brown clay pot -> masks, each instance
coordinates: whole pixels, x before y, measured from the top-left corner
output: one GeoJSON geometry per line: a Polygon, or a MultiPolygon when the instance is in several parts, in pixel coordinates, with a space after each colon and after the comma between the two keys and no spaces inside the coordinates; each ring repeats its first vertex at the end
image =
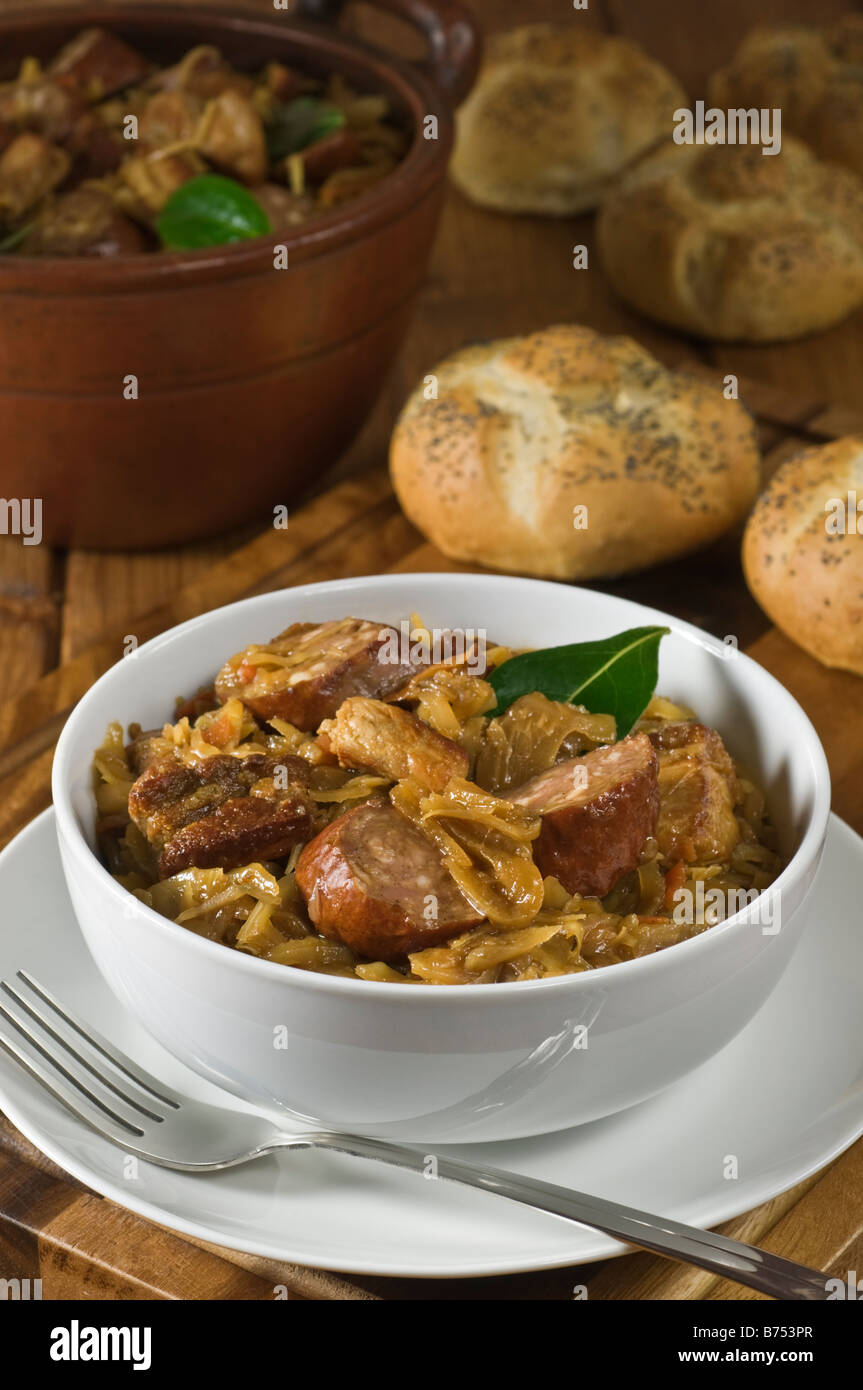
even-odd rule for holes
{"type": "Polygon", "coordinates": [[[469,16],[456,3],[428,4],[423,0],[376,0],[379,5],[414,20],[430,37],[430,58],[422,70],[319,24],[280,11],[267,18],[216,9],[82,7],[12,14],[0,18],[1,76],[11,76],[25,54],[47,59],[77,31],[94,23],[113,29],[156,61],[174,61],[196,43],[215,43],[238,67],[253,68],[275,59],[323,74],[338,71],[361,88],[385,93],[411,124],[415,136],[403,164],[368,194],[276,240],[288,248],[288,270],[274,269],[273,236],[213,249],[106,260],[0,257],[0,496],[43,499],[43,536],[49,543],[101,548],[158,546],[203,537],[285,505],[343,451],[363,425],[406,328],[435,235],[452,137],[452,106],[475,76],[477,35],[469,16]],[[424,139],[423,120],[437,115],[438,139],[424,139]],[[124,399],[124,378],[138,379],[138,399],[124,399]]]}

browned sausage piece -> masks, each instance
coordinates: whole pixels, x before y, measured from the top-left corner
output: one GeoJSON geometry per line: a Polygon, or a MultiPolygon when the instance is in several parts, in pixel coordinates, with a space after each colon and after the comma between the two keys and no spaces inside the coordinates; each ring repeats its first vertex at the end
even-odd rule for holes
{"type": "Polygon", "coordinates": [[[117,171],[129,152],[129,144],[119,132],[106,125],[99,117],[100,108],[87,110],[76,119],[73,129],[65,143],[65,147],[73,157],[72,179],[76,185],[85,180],[100,180],[117,171]]]}
{"type": "Polygon", "coordinates": [[[254,78],[231,68],[217,48],[210,45],[200,45],[189,50],[178,63],[171,67],[157,69],[148,80],[147,87],[151,90],[177,90],[187,92],[203,100],[209,100],[227,90],[232,90],[247,96],[254,90],[254,78]]]}
{"type": "Polygon", "coordinates": [[[178,91],[159,91],[150,96],[138,119],[138,152],[148,154],[172,144],[192,142],[203,109],[200,101],[189,93],[178,91]]]}
{"type": "Polygon", "coordinates": [[[264,76],[265,88],[275,99],[278,104],[286,103],[301,93],[307,80],[299,71],[292,69],[277,61],[273,61],[267,65],[264,76]]]}
{"type": "Polygon", "coordinates": [[[230,89],[219,94],[207,103],[195,133],[194,146],[202,156],[225,174],[249,184],[258,184],[264,181],[269,166],[263,122],[251,100],[238,92],[230,89]]]}
{"type": "Polygon", "coordinates": [[[0,156],[0,224],[14,223],[63,182],[70,170],[71,160],[67,152],[34,133],[24,132],[11,142],[0,156]]]}
{"type": "Polygon", "coordinates": [[[91,28],[81,32],[63,48],[51,64],[49,71],[54,75],[68,77],[85,90],[91,99],[98,100],[142,80],[148,74],[150,66],[147,60],[123,40],[104,29],[91,28]]]}
{"type": "Polygon", "coordinates": [[[176,190],[201,172],[201,165],[194,152],[178,150],[175,154],[156,152],[152,154],[131,156],[125,159],[119,171],[120,184],[115,190],[116,201],[132,216],[146,223],[160,212],[169,198],[176,190]]]}
{"type": "Polygon", "coordinates": [[[128,808],[132,820],[159,853],[158,866],[161,879],[190,867],[238,867],[255,860],[281,858],[295,845],[311,838],[320,826],[321,814],[305,792],[310,767],[302,758],[256,754],[241,758],[219,754],[189,763],[177,757],[163,757],[148,765],[130,789],[128,808]]]}
{"type": "Polygon", "coordinates": [[[341,129],[323,137],[305,148],[301,153],[306,178],[311,184],[319,183],[338,169],[350,167],[359,163],[361,158],[361,150],[356,137],[351,130],[341,129]]]}
{"type": "Polygon", "coordinates": [[[154,762],[171,757],[174,751],[168,739],[164,736],[162,728],[149,730],[143,730],[126,745],[126,752],[130,767],[138,778],[154,762]]]}
{"type": "Polygon", "coordinates": [[[212,813],[185,826],[166,845],[159,858],[160,878],[167,878],[189,867],[208,868],[236,868],[250,863],[284,858],[293,847],[309,839],[314,833],[319,822],[314,806],[300,790],[293,789],[278,797],[248,796],[229,799],[216,808],[212,813]]]}
{"type": "Polygon", "coordinates": [[[64,143],[72,134],[76,123],[88,108],[83,96],[74,85],[61,78],[43,77],[33,81],[19,81],[0,85],[0,119],[8,123],[18,132],[27,131],[36,133],[53,142],[64,143]]]}
{"type": "Polygon", "coordinates": [[[657,758],[648,736],[642,733],[557,764],[506,795],[507,799],[542,814],[542,829],[533,847],[535,862],[544,876],[553,876],[571,893],[601,897],[608,893],[620,877],[636,868],[646,839],[655,833],[658,813],[657,758]]]}
{"type": "Polygon", "coordinates": [[[274,232],[283,231],[306,222],[315,215],[315,202],[311,196],[294,194],[280,184],[269,182],[265,182],[251,187],[250,191],[266,213],[274,232]]]}
{"type": "Polygon", "coordinates": [[[397,689],[425,665],[402,650],[399,631],[386,624],[353,618],[347,618],[319,624],[295,623],[266,645],[253,646],[231,658],[218,674],[215,690],[221,703],[235,695],[263,721],[277,716],[306,731],[315,731],[322,720],[334,716],[343,700],[356,694],[380,698],[397,689]]]}
{"type": "Polygon", "coordinates": [[[361,955],[374,960],[397,962],[413,951],[438,944],[478,924],[482,919],[461,894],[434,845],[413,825],[386,802],[367,802],[340,816],[302,850],[296,866],[296,881],[305,898],[310,918],[323,936],[343,942],[361,955]]]}
{"type": "Polygon", "coordinates": [[[659,755],[659,783],[660,809],[656,834],[660,851],[670,859],[697,862],[726,861],[740,839],[740,831],[733,809],[742,796],[734,766],[720,736],[715,730],[697,723],[680,722],[668,725],[649,736],[659,755]]]}
{"type": "Polygon", "coordinates": [[[360,696],[344,700],[333,720],[326,721],[320,726],[319,735],[343,767],[360,769],[395,780],[412,777],[423,787],[441,792],[452,777],[466,778],[469,766],[469,755],[452,740],[438,733],[414,715],[393,705],[360,696]]]}
{"type": "Polygon", "coordinates": [[[148,248],[146,238],[136,224],[117,210],[108,194],[101,189],[81,187],[60,195],[39,213],[21,243],[21,254],[31,255],[111,257],[121,255],[144,253],[148,248]]]}

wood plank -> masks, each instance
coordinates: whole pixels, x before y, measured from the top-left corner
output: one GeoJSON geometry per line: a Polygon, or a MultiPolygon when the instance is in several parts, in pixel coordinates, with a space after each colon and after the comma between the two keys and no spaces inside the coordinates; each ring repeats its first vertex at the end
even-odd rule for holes
{"type": "Polygon", "coordinates": [[[51,770],[53,759],[53,745],[28,761],[24,764],[17,764],[15,771],[0,777],[0,849],[24,826],[49,806],[51,802],[51,770]]]}
{"type": "MultiPolygon", "coordinates": [[[[831,1166],[782,1217],[771,1230],[763,1246],[775,1254],[824,1271],[827,1276],[845,1279],[850,1271],[859,1269],[863,1278],[863,1140],[846,1153],[841,1161],[831,1166]]],[[[764,1299],[763,1295],[751,1289],[742,1289],[722,1280],[706,1296],[711,1299],[764,1299]]]]}
{"type": "Polygon", "coordinates": [[[204,576],[228,555],[239,547],[239,538],[230,537],[176,550],[146,552],[130,555],[125,553],[76,551],[68,555],[64,599],[64,618],[60,659],[66,662],[91,645],[96,634],[121,631],[131,617],[167,603],[176,592],[204,576]]]}
{"type": "Polygon", "coordinates": [[[863,832],[863,746],[859,739],[859,715],[855,716],[860,707],[860,678],[846,672],[828,670],[775,629],[771,629],[750,647],[747,654],[760,663],[786,687],[810,717],[823,745],[830,766],[833,785],[832,805],[835,811],[859,832],[863,832]]]}
{"type": "Polygon", "coordinates": [[[287,1289],[289,1298],[322,1301],[376,1301],[381,1297],[364,1286],[370,1282],[359,1276],[337,1274],[326,1270],[296,1265],[225,1249],[194,1237],[183,1237],[189,1244],[229,1260],[273,1286],[279,1285],[287,1289]]]}
{"type": "Polygon", "coordinates": [[[61,572],[52,550],[43,545],[24,545],[21,537],[3,534],[0,538],[0,701],[10,698],[32,685],[39,675],[57,663],[60,623],[60,597],[58,588],[61,572]]]}
{"type": "Polygon", "coordinates": [[[274,1301],[273,1285],[214,1253],[199,1250],[180,1237],[90,1193],[75,1193],[60,1213],[39,1229],[38,1248],[44,1299],[60,1300],[87,1297],[103,1300],[211,1300],[274,1301]]]}

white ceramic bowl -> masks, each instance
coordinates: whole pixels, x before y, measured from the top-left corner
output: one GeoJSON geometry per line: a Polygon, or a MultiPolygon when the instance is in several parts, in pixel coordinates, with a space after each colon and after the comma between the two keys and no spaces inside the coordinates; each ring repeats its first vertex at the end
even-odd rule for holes
{"type": "Polygon", "coordinates": [[[519,578],[441,574],[399,574],[306,586],[253,598],[184,623],[120,661],[93,686],[71,715],[58,744],[53,781],[60,849],[72,903],[93,957],[112,989],[151,1033],[184,1062],[246,1099],[272,1104],[322,1126],[425,1143],[509,1139],[575,1125],[625,1108],[659,1091],[715,1054],[741,1030],[768,997],[795,949],[802,925],[801,907],[821,855],[829,809],[829,776],[823,751],[809,720],[788,692],[756,663],[660,612],[590,590],[519,578]],[[293,621],[357,616],[396,622],[414,611],[433,627],[478,627],[513,645],[542,646],[602,637],[629,627],[662,622],[673,629],[661,644],[659,691],[690,705],[762,779],[788,865],[763,899],[698,937],[654,955],[576,976],[488,986],[400,986],[323,976],[266,962],[208,941],[157,915],[116,884],[95,855],[90,761],[110,719],[158,726],[172,713],[174,697],[204,685],[226,657],[253,640],[266,640],[293,621]],[[764,930],[765,919],[774,923],[781,908],[781,930],[764,930]],[[287,1048],[275,1045],[287,1029],[287,1048]]]}

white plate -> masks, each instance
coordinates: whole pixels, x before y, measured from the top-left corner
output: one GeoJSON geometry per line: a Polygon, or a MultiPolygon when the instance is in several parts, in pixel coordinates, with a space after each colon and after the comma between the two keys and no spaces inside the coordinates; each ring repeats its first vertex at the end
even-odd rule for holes
{"type": "MultiPolygon", "coordinates": [[[[790,966],[761,1013],[723,1052],[658,1097],[591,1125],[541,1138],[458,1148],[458,1156],[586,1190],[707,1228],[770,1199],[827,1163],[863,1133],[863,1013],[859,1005],[863,955],[859,899],[863,840],[833,816],[804,935],[790,966]],[[737,1159],[737,1179],[724,1177],[730,1155],[737,1159]]],[[[310,1153],[269,1158],[219,1174],[192,1176],[141,1163],[136,1181],[123,1178],[124,1155],[71,1116],[0,1051],[0,1104],[14,1124],[49,1157],[88,1186],[131,1210],[176,1230],[239,1250],[338,1271],[410,1276],[475,1276],[558,1267],[620,1254],[622,1245],[572,1223],[484,1194],[346,1157],[310,1153]]],[[[219,1093],[167,1053],[129,1018],[100,978],[82,941],[63,883],[51,812],[44,813],[0,855],[0,979],[25,967],[138,1060],[179,1090],[208,1099],[219,1093]]]]}

